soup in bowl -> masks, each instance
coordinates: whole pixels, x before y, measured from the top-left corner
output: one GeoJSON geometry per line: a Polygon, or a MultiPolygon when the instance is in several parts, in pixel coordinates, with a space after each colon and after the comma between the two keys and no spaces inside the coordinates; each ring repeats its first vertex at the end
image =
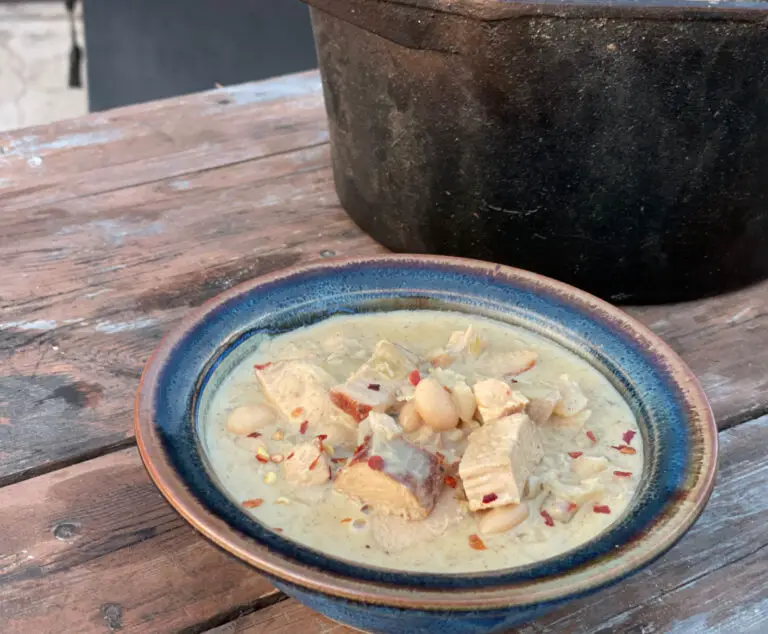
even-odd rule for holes
{"type": "Polygon", "coordinates": [[[710,494],[716,462],[716,428],[700,387],[682,361],[650,332],[616,309],[577,290],[539,276],[491,264],[436,257],[388,256],[312,265],[257,280],[224,294],[191,316],[163,342],[147,366],[137,401],[137,437],[148,471],[168,499],[201,533],[270,576],[277,586],[335,620],[372,632],[502,631],[637,570],[670,547],[692,525],[710,494]]]}

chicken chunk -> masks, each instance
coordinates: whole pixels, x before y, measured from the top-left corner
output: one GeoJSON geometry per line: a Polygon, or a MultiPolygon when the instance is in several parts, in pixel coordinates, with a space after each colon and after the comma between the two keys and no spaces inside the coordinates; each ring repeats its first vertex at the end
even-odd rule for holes
{"type": "Polygon", "coordinates": [[[411,522],[400,517],[392,516],[374,515],[371,519],[371,527],[373,538],[380,547],[389,552],[398,552],[418,543],[425,543],[443,534],[452,527],[460,523],[470,515],[468,509],[457,500],[453,489],[445,488],[440,495],[433,511],[425,520],[417,522],[411,522]]]}
{"type": "Polygon", "coordinates": [[[548,422],[552,415],[555,407],[562,397],[560,393],[557,389],[530,385],[525,385],[518,388],[529,400],[526,411],[530,418],[537,424],[542,425],[548,422]]]}
{"type": "Polygon", "coordinates": [[[288,482],[297,486],[315,486],[324,484],[329,481],[331,474],[328,460],[326,456],[320,449],[317,443],[304,443],[295,447],[289,457],[282,462],[283,475],[288,482]]]}
{"type": "Polygon", "coordinates": [[[459,464],[459,472],[471,511],[520,503],[527,479],[544,454],[537,427],[526,414],[519,413],[496,420],[472,432],[468,439],[468,446],[459,464]]]}
{"type": "Polygon", "coordinates": [[[419,359],[406,349],[387,340],[381,340],[377,344],[371,357],[343,384],[333,387],[330,392],[331,399],[334,404],[358,422],[362,420],[372,411],[385,412],[394,407],[398,399],[399,388],[406,380],[410,372],[416,368],[419,359]]]}
{"type": "Polygon", "coordinates": [[[513,377],[521,374],[533,368],[537,362],[538,356],[537,352],[530,350],[517,350],[507,352],[494,354],[484,359],[480,366],[480,370],[490,375],[497,376],[513,377]]]}
{"type": "Polygon", "coordinates": [[[579,505],[598,498],[604,493],[605,487],[598,479],[594,478],[582,480],[579,484],[572,484],[561,480],[556,477],[550,477],[544,484],[544,488],[550,490],[557,498],[569,501],[579,505]]]}
{"type": "Polygon", "coordinates": [[[469,355],[474,358],[479,357],[488,345],[487,341],[473,326],[469,326],[465,331],[454,331],[449,338],[447,345],[443,348],[434,351],[428,355],[431,363],[434,367],[443,368],[447,368],[457,360],[461,355],[469,355]]]}
{"type": "Polygon", "coordinates": [[[552,494],[547,496],[542,505],[542,511],[548,514],[554,520],[564,523],[569,523],[579,508],[579,504],[569,500],[559,498],[552,494]]]}
{"type": "Polygon", "coordinates": [[[330,391],[330,397],[333,404],[358,422],[366,418],[371,411],[386,412],[396,404],[396,392],[392,386],[381,383],[372,383],[365,379],[355,379],[334,387],[330,391]]]}
{"type": "Polygon", "coordinates": [[[330,398],[329,392],[334,383],[333,377],[320,367],[302,360],[290,360],[271,363],[256,367],[256,374],[264,392],[280,412],[299,429],[306,421],[311,435],[327,434],[329,442],[342,447],[353,447],[356,439],[356,423],[354,419],[335,405],[330,398]]]}
{"type": "Polygon", "coordinates": [[[521,393],[513,390],[504,382],[497,379],[485,379],[474,384],[473,389],[476,400],[478,413],[482,422],[487,423],[522,411],[528,403],[528,399],[521,393]]]}
{"type": "Polygon", "coordinates": [[[343,468],[337,473],[334,483],[334,489],[361,503],[370,505],[376,513],[401,517],[408,520],[418,520],[426,518],[432,511],[442,486],[442,478],[438,457],[416,446],[395,433],[400,427],[391,419],[396,429],[389,433],[377,426],[379,422],[392,429],[384,420],[375,418],[371,432],[343,468]]]}
{"type": "Polygon", "coordinates": [[[581,412],[588,406],[588,400],[582,391],[578,383],[570,378],[566,373],[560,376],[557,386],[561,394],[561,397],[554,409],[555,414],[562,417],[572,417],[581,412]]]}
{"type": "Polygon", "coordinates": [[[405,348],[386,340],[381,340],[376,345],[371,357],[350,377],[350,381],[384,382],[391,381],[401,381],[407,379],[410,372],[417,368],[418,362],[418,357],[405,348]]]}

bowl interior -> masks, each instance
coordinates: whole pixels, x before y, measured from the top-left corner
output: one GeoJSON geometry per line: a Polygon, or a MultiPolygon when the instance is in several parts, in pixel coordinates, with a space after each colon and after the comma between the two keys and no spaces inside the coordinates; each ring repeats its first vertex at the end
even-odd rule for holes
{"type": "Polygon", "coordinates": [[[163,462],[168,478],[152,474],[166,496],[193,523],[225,547],[234,535],[239,546],[231,551],[278,576],[289,569],[330,573],[354,580],[414,588],[473,589],[552,579],[591,565],[610,565],[613,578],[625,575],[642,560],[658,556],[684,532],[699,513],[709,493],[714,466],[716,434],[709,409],[699,387],[682,362],[649,332],[615,309],[569,287],[529,274],[497,266],[440,258],[393,257],[311,267],[256,282],[225,294],[192,317],[161,346],[147,369],[138,400],[138,433],[145,461],[163,462]],[[425,574],[366,567],[332,557],[282,537],[248,516],[221,490],[207,465],[198,434],[198,411],[207,391],[215,388],[235,359],[254,346],[259,336],[293,329],[341,313],[403,309],[447,309],[480,315],[533,330],[575,352],[603,373],[626,399],[638,419],[645,446],[644,478],[627,512],[605,532],[572,551],[528,566],[479,574],[425,574]],[[195,510],[179,501],[178,483],[195,502],[195,510]],[[200,510],[213,521],[201,520],[200,510]]]}

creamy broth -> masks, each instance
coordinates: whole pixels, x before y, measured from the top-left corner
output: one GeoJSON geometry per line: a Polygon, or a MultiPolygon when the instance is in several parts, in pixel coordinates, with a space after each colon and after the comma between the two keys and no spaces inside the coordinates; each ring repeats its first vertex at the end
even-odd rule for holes
{"type": "MultiPolygon", "coordinates": [[[[461,573],[502,569],[534,563],[574,548],[600,534],[623,514],[639,483],[643,462],[642,439],[630,408],[604,376],[580,358],[555,343],[523,329],[478,317],[438,311],[394,311],[337,317],[265,340],[234,367],[200,410],[203,445],[211,467],[225,492],[257,520],[288,538],[333,556],[370,566],[437,573],[461,573]],[[269,371],[279,388],[279,367],[304,386],[322,374],[341,386],[367,362],[382,341],[401,346],[418,359],[406,380],[367,384],[382,401],[391,387],[397,403],[385,409],[398,421],[398,410],[414,400],[415,384],[434,378],[457,403],[460,382],[482,397],[480,382],[494,388],[500,380],[508,386],[507,408],[499,420],[491,407],[479,408],[455,427],[438,433],[425,424],[393,441],[391,431],[379,446],[420,446],[417,463],[427,469],[435,458],[439,464],[439,492],[433,509],[422,500],[436,493],[429,486],[408,498],[410,513],[427,513],[424,520],[381,514],[382,508],[334,489],[358,443],[379,433],[366,418],[346,437],[334,426],[320,442],[315,436],[326,433],[322,420],[306,421],[304,407],[281,413],[265,387],[269,371]],[[490,435],[489,450],[499,451],[493,435],[494,425],[512,437],[512,471],[499,466],[499,489],[478,499],[470,497],[497,476],[475,476],[485,457],[482,434],[490,435]],[[296,484],[297,445],[320,445],[322,460],[306,467],[308,481],[296,484]],[[239,407],[269,405],[272,418],[254,422],[251,408],[241,422],[230,417],[239,407]],[[501,509],[527,510],[527,518],[510,520],[512,527],[495,533],[496,513],[506,527],[501,509]],[[523,363],[510,371],[509,358],[523,363]],[[482,457],[469,465],[471,451],[482,457]],[[560,415],[545,416],[553,405],[560,415]],[[475,512],[468,509],[471,504],[483,507],[475,512]],[[500,496],[517,502],[506,505],[500,496]],[[515,397],[526,405],[515,406],[515,397]]],[[[347,479],[352,489],[369,468],[387,476],[378,456],[359,463],[359,474],[347,479]]],[[[375,446],[389,464],[395,459],[375,446]]]]}

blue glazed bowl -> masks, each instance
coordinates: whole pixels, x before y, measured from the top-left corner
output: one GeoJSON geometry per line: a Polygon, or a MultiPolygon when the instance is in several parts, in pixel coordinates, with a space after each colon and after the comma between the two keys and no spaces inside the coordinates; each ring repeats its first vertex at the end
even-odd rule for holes
{"type": "Polygon", "coordinates": [[[145,368],[136,402],[136,432],[139,449],[150,476],[168,501],[199,531],[226,550],[268,575],[277,587],[330,618],[365,631],[387,634],[500,632],[536,618],[562,604],[616,582],[649,564],[676,543],[701,513],[712,490],[717,460],[717,430],[709,405],[695,377],[675,353],[646,328],[616,308],[574,288],[534,274],[493,264],[445,257],[392,255],[313,264],[260,278],[226,292],[187,317],[159,346],[145,368]],[[366,567],[328,555],[280,536],[245,513],[220,490],[206,463],[198,438],[197,403],[219,363],[255,335],[303,326],[339,313],[392,310],[401,308],[450,310],[486,316],[529,329],[561,344],[587,360],[615,385],[636,414],[646,448],[644,476],[627,512],[605,532],[568,553],[523,567],[476,574],[426,574],[366,567]]]}

